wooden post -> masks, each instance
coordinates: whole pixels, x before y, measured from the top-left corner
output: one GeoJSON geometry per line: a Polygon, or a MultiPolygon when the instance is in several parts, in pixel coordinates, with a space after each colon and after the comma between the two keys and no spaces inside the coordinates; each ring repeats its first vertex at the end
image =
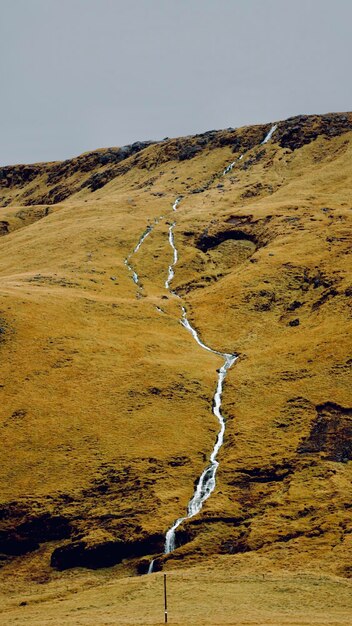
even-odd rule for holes
{"type": "Polygon", "coordinates": [[[166,574],[164,574],[164,619],[165,617],[164,621],[165,625],[168,621],[168,617],[167,602],[167,583],[166,574]]]}

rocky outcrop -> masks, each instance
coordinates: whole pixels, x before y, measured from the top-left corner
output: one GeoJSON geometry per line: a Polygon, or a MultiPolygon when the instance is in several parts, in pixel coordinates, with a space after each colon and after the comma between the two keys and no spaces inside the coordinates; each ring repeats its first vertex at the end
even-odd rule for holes
{"type": "Polygon", "coordinates": [[[15,188],[13,187],[21,188],[31,182],[36,178],[40,176],[50,169],[50,164],[44,164],[24,165],[19,165],[0,167],[0,188],[15,188]]]}
{"type": "Polygon", "coordinates": [[[0,510],[0,554],[2,559],[6,556],[15,556],[22,555],[37,549],[41,543],[68,538],[72,531],[72,527],[67,517],[61,514],[43,512],[35,513],[32,507],[24,507],[16,503],[2,506],[0,510]]]}
{"type": "Polygon", "coordinates": [[[328,402],[316,407],[317,413],[317,418],[312,424],[309,436],[302,442],[298,449],[300,454],[311,454],[322,453],[322,458],[328,460],[345,463],[352,459],[352,408],[345,408],[333,402],[328,402]]]}
{"type": "Polygon", "coordinates": [[[223,242],[228,240],[241,241],[246,241],[255,244],[256,248],[266,245],[270,239],[274,237],[274,231],[268,229],[268,225],[271,219],[269,215],[263,219],[256,219],[249,215],[232,217],[228,218],[225,223],[215,221],[210,223],[200,234],[195,237],[195,246],[203,252],[213,249],[223,242]]]}
{"type": "Polygon", "coordinates": [[[283,122],[279,123],[278,127],[272,140],[278,142],[281,147],[296,150],[318,138],[318,136],[323,136],[330,138],[352,131],[352,113],[335,113],[331,114],[317,116],[313,115],[309,116],[305,115],[301,115],[290,118],[283,122]]]}
{"type": "Polygon", "coordinates": [[[1,221],[0,222],[0,236],[8,234],[9,230],[9,222],[4,220],[3,220],[1,221]]]}
{"type": "Polygon", "coordinates": [[[55,569],[62,570],[77,567],[83,567],[91,569],[97,569],[103,567],[110,567],[120,563],[123,559],[140,557],[149,554],[153,554],[157,552],[161,552],[163,548],[164,536],[161,534],[143,537],[129,541],[125,541],[115,538],[110,532],[98,531],[82,538],[64,545],[54,550],[51,559],[51,564],[55,569]]]}
{"type": "MultiPolygon", "coordinates": [[[[140,141],[118,148],[109,148],[83,154],[78,157],[59,162],[9,166],[0,168],[0,188],[4,193],[0,203],[6,207],[16,196],[16,202],[29,206],[36,204],[55,204],[61,202],[81,189],[88,188],[93,192],[101,188],[117,176],[122,175],[132,167],[151,170],[165,162],[191,160],[207,150],[230,147],[233,153],[242,155],[260,145],[271,128],[271,123],[237,129],[213,130],[192,136],[174,139],[166,139],[160,142],[140,141]],[[153,150],[145,152],[150,146],[154,146],[153,150]],[[128,164],[121,164],[129,159],[128,164]]],[[[352,113],[347,113],[316,116],[297,116],[278,123],[271,141],[290,150],[295,150],[313,141],[319,136],[331,138],[352,130],[352,113]]],[[[243,199],[274,193],[276,188],[258,183],[249,187],[243,193],[243,199]]],[[[242,162],[240,168],[244,171],[261,160],[267,151],[263,148],[242,162]]],[[[217,178],[214,174],[210,181],[206,182],[204,186],[193,188],[192,193],[201,193],[217,178]]]]}
{"type": "Polygon", "coordinates": [[[243,241],[249,241],[253,243],[257,243],[256,237],[251,233],[247,233],[242,230],[236,229],[229,229],[224,231],[220,231],[213,235],[204,233],[199,237],[196,244],[198,248],[204,252],[216,247],[221,243],[228,240],[243,241]]]}
{"type": "MultiPolygon", "coordinates": [[[[164,541],[163,529],[158,532],[151,532],[141,524],[141,520],[155,504],[153,487],[158,475],[168,471],[177,472],[179,467],[190,462],[185,456],[166,459],[165,464],[153,458],[144,459],[150,468],[145,475],[138,468],[138,464],[122,465],[117,469],[108,465],[102,466],[101,471],[91,482],[90,486],[73,495],[64,493],[38,501],[28,499],[4,504],[0,508],[0,560],[5,561],[37,550],[43,544],[53,541],[57,544],[52,554],[51,563],[54,568],[63,570],[75,567],[99,568],[112,566],[124,559],[133,559],[162,552],[164,541]],[[140,499],[139,506],[135,506],[136,492],[140,499]],[[61,546],[61,540],[69,540],[61,546]],[[99,512],[97,512],[97,502],[99,502],[99,512]]],[[[24,412],[18,411],[10,419],[21,420],[24,412]]]]}
{"type": "Polygon", "coordinates": [[[109,148],[83,154],[73,159],[66,160],[62,162],[42,163],[31,165],[21,165],[7,166],[0,168],[0,190],[11,190],[20,196],[24,205],[29,206],[36,204],[55,204],[61,202],[82,188],[87,187],[94,191],[104,185],[121,172],[116,167],[123,161],[152,145],[152,141],[138,142],[119,148],[109,148]],[[25,187],[35,181],[41,183],[30,187],[27,191],[21,192],[25,187]],[[89,172],[93,172],[92,177],[86,178],[89,172]],[[106,171],[106,166],[113,166],[106,171]],[[102,169],[101,173],[95,171],[102,169]]]}

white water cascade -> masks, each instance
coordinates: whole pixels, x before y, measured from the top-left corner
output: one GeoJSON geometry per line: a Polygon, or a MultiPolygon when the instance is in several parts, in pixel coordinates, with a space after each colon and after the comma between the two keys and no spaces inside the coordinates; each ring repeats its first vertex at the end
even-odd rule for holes
{"type": "MultiPolygon", "coordinates": [[[[242,160],[245,154],[241,154],[241,155],[227,166],[224,170],[222,174],[224,176],[231,172],[238,161],[242,160]]],[[[268,143],[271,139],[278,126],[277,124],[274,124],[270,129],[264,139],[261,143],[261,145],[268,143]]]]}
{"type": "MultiPolygon", "coordinates": [[[[168,276],[165,282],[165,288],[170,290],[170,284],[174,276],[174,269],[173,269],[176,264],[178,260],[178,252],[175,246],[174,241],[174,236],[173,232],[176,222],[173,222],[169,228],[169,234],[168,236],[170,245],[173,251],[173,260],[172,264],[168,268],[168,276]]],[[[177,207],[181,200],[183,196],[179,196],[175,201],[173,205],[173,211],[177,211],[177,207]]]]}
{"type": "Polygon", "coordinates": [[[230,172],[231,172],[237,162],[243,159],[244,155],[242,153],[239,157],[227,166],[223,172],[223,176],[224,176],[230,172]]]}
{"type": "MultiPolygon", "coordinates": [[[[174,550],[176,546],[176,530],[185,520],[191,518],[200,512],[204,503],[209,497],[214,490],[216,485],[216,474],[219,463],[217,460],[218,453],[223,443],[225,430],[225,420],[221,412],[221,408],[223,387],[227,372],[238,358],[236,354],[223,353],[213,349],[202,342],[196,330],[193,328],[188,319],[186,309],[182,305],[182,316],[181,323],[191,334],[201,348],[220,356],[225,360],[222,366],[218,371],[218,380],[215,393],[213,399],[213,413],[218,420],[220,428],[207,466],[199,478],[197,484],[194,494],[188,504],[186,515],[177,519],[167,532],[165,538],[164,554],[168,554],[174,550]]],[[[168,278],[164,285],[170,290],[170,283],[174,275],[174,267],[178,259],[178,254],[174,239],[174,228],[176,224],[175,222],[169,227],[169,239],[170,245],[173,251],[173,262],[169,267],[168,278]]]]}
{"type": "Polygon", "coordinates": [[[170,225],[169,230],[169,234],[168,236],[170,245],[173,251],[173,260],[172,264],[169,265],[168,270],[168,276],[166,282],[165,280],[165,285],[166,289],[170,289],[170,284],[174,276],[174,269],[173,269],[178,260],[178,253],[176,248],[174,244],[174,237],[173,230],[176,224],[176,222],[174,222],[170,225]]]}
{"type": "MultiPolygon", "coordinates": [[[[226,422],[221,410],[223,387],[227,373],[237,359],[237,355],[218,351],[206,345],[200,338],[197,332],[188,320],[186,308],[181,306],[182,314],[180,322],[201,348],[219,356],[224,360],[223,365],[218,371],[218,379],[216,388],[213,398],[213,406],[212,411],[219,423],[220,428],[212,451],[210,455],[209,462],[199,478],[193,495],[188,504],[186,515],[177,519],[165,534],[164,554],[168,554],[176,548],[176,530],[184,521],[191,518],[200,512],[204,503],[209,497],[216,487],[216,474],[219,463],[217,459],[219,451],[223,444],[226,422]]],[[[173,296],[180,297],[169,287],[174,276],[174,268],[178,260],[178,251],[175,244],[174,231],[176,220],[169,227],[168,241],[173,252],[173,259],[168,268],[168,275],[165,286],[173,296]]],[[[138,275],[130,263],[131,258],[140,248],[146,238],[154,228],[149,225],[144,232],[130,255],[125,259],[125,263],[132,275],[133,280],[137,286],[141,288],[138,275]]],[[[154,572],[155,558],[149,564],[147,573],[150,574],[154,572]]],[[[175,212],[183,196],[176,198],[172,208],[175,212]]],[[[160,308],[156,307],[158,311],[163,312],[160,308]]],[[[241,155],[238,160],[244,157],[241,155]]],[[[156,219],[155,224],[160,220],[156,219]]]]}
{"type": "Polygon", "coordinates": [[[276,125],[278,124],[274,124],[271,128],[266,136],[262,142],[262,145],[265,144],[271,140],[272,136],[276,130],[278,126],[276,125]]]}
{"type": "Polygon", "coordinates": [[[177,211],[177,207],[180,202],[181,202],[183,196],[178,196],[175,201],[172,208],[173,208],[173,211],[177,211]]]}
{"type": "Polygon", "coordinates": [[[130,272],[131,272],[134,283],[139,287],[141,286],[139,282],[139,276],[130,263],[130,260],[133,254],[135,254],[139,249],[144,241],[147,237],[152,231],[153,227],[149,225],[148,225],[146,229],[140,238],[137,244],[131,253],[126,258],[124,262],[130,272]]]}

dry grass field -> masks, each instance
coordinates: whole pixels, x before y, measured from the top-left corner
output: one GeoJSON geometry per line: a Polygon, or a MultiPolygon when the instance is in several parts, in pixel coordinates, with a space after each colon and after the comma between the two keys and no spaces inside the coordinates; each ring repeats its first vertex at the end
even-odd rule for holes
{"type": "Polygon", "coordinates": [[[352,468],[351,318],[352,113],[293,118],[279,123],[270,142],[262,144],[271,124],[97,151],[66,162],[0,168],[0,423],[1,433],[0,520],[1,596],[0,624],[158,624],[163,622],[162,572],[142,577],[152,557],[169,578],[170,624],[325,624],[351,624],[351,488],[352,468]],[[185,513],[197,479],[207,463],[219,427],[211,411],[220,357],[201,349],[180,323],[182,303],[204,343],[219,351],[240,355],[226,377],[222,408],[226,421],[225,443],[220,450],[216,489],[199,514],[179,527],[177,550],[163,556],[164,535],[173,522],[185,513]],[[175,221],[174,234],[179,256],[172,285],[179,299],[164,287],[173,254],[168,241],[169,226],[175,221]],[[139,275],[140,286],[135,285],[125,259],[139,275]],[[137,252],[132,252],[146,229],[151,231],[137,252]],[[175,198],[183,196],[175,212],[172,208],[175,198]],[[222,176],[224,169],[235,160],[232,170],[222,176]]]}
{"type": "MultiPolygon", "coordinates": [[[[298,574],[293,576],[283,572],[273,574],[270,570],[265,574],[242,574],[234,569],[230,557],[219,557],[216,564],[207,563],[206,567],[171,571],[167,575],[168,623],[178,626],[223,625],[307,626],[316,625],[342,626],[351,624],[351,587],[349,582],[325,575],[298,574]]],[[[97,572],[93,574],[70,574],[47,585],[27,586],[20,593],[18,587],[15,594],[7,593],[2,604],[2,623],[11,625],[26,624],[98,626],[114,624],[125,625],[137,624],[158,626],[164,623],[163,575],[159,573],[147,576],[116,579],[111,572],[97,572]]]]}

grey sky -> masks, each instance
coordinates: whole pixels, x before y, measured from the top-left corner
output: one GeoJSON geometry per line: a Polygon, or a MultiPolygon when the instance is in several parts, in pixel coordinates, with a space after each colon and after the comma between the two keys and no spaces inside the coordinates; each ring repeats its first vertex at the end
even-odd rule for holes
{"type": "Polygon", "coordinates": [[[351,110],[352,0],[0,0],[0,83],[1,87],[0,164],[69,158],[87,150],[142,140],[184,135],[217,128],[272,121],[300,113],[319,113],[351,110]]]}

